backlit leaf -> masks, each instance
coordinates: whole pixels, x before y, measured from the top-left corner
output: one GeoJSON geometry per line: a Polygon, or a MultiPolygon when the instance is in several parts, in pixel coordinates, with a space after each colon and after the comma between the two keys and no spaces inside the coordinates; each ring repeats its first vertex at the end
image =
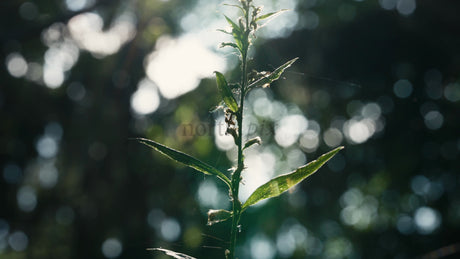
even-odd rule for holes
{"type": "Polygon", "coordinates": [[[142,138],[136,138],[139,142],[150,147],[154,149],[173,160],[183,164],[196,170],[208,175],[215,175],[224,182],[230,187],[231,186],[230,181],[227,176],[217,169],[201,161],[182,152],[172,149],[154,141],[148,139],[142,138]]]}
{"type": "Polygon", "coordinates": [[[225,15],[224,15],[228,23],[231,25],[232,29],[238,32],[241,32],[241,28],[227,16],[225,15]]]}
{"type": "Polygon", "coordinates": [[[228,17],[224,15],[228,23],[231,25],[232,29],[232,34],[236,44],[241,53],[242,51],[243,53],[243,30],[239,25],[234,22],[228,17]]]}
{"type": "Polygon", "coordinates": [[[289,9],[284,9],[274,12],[269,13],[259,16],[255,19],[256,22],[269,18],[273,18],[280,14],[281,13],[288,10],[289,9]]]}
{"type": "Polygon", "coordinates": [[[215,71],[216,77],[217,85],[221,93],[223,99],[225,103],[233,112],[237,112],[238,110],[238,105],[230,89],[224,76],[219,72],[215,71]]]}
{"type": "Polygon", "coordinates": [[[295,62],[298,58],[293,58],[295,59],[290,60],[276,69],[272,72],[267,75],[264,76],[252,83],[248,86],[249,90],[251,88],[263,86],[271,84],[274,81],[278,80],[281,76],[283,72],[295,62]]]}
{"type": "Polygon", "coordinates": [[[232,217],[232,212],[226,210],[220,209],[218,210],[209,210],[207,214],[208,214],[208,218],[207,225],[209,225],[209,226],[217,223],[225,221],[232,217]]]}
{"type": "Polygon", "coordinates": [[[225,34],[232,35],[232,33],[222,29],[218,29],[216,30],[225,34]]]}
{"type": "Polygon", "coordinates": [[[245,149],[255,144],[259,144],[260,145],[262,141],[261,141],[260,137],[257,137],[253,138],[247,141],[244,146],[243,149],[245,149]]]}
{"type": "Polygon", "coordinates": [[[272,179],[266,183],[256,189],[247,200],[242,207],[243,210],[252,205],[253,205],[262,200],[278,196],[291,188],[314,173],[341,150],[344,147],[339,147],[321,156],[317,159],[299,168],[292,172],[287,174],[281,175],[272,179]]]}
{"type": "Polygon", "coordinates": [[[221,43],[220,47],[222,48],[224,47],[228,47],[226,46],[232,47],[236,49],[239,49],[237,45],[234,43],[225,42],[221,43]]]}
{"type": "Polygon", "coordinates": [[[197,259],[188,255],[176,252],[167,249],[159,248],[149,248],[146,250],[154,250],[164,252],[165,254],[177,259],[197,259]]]}
{"type": "Polygon", "coordinates": [[[243,12],[244,15],[245,11],[241,6],[240,6],[232,4],[222,4],[225,6],[235,7],[239,9],[243,12]]]}

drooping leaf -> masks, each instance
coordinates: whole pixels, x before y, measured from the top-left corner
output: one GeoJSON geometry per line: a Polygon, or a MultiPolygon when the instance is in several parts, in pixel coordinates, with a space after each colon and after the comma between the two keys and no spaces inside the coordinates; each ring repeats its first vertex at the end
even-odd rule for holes
{"type": "Polygon", "coordinates": [[[259,16],[255,19],[256,22],[269,18],[273,18],[285,11],[289,10],[287,9],[284,9],[274,12],[269,13],[259,16]]]}
{"type": "Polygon", "coordinates": [[[154,250],[164,252],[165,254],[177,259],[197,259],[195,258],[185,254],[172,251],[167,249],[159,248],[149,248],[146,250],[154,250]]]}
{"type": "Polygon", "coordinates": [[[249,89],[262,86],[269,84],[270,84],[274,81],[278,80],[281,76],[283,72],[295,62],[298,58],[295,58],[290,60],[276,69],[272,72],[267,75],[264,76],[252,83],[248,86],[249,89]]]}
{"type": "Polygon", "coordinates": [[[217,84],[218,88],[220,91],[223,99],[225,103],[233,112],[237,112],[238,110],[238,105],[232,93],[224,76],[219,72],[215,71],[217,84]]]}
{"type": "Polygon", "coordinates": [[[148,139],[142,138],[136,138],[139,142],[150,147],[154,149],[173,160],[183,164],[196,170],[208,175],[215,175],[224,182],[230,187],[231,186],[230,181],[226,175],[217,169],[191,156],[179,151],[172,149],[154,141],[148,139]]]}
{"type": "Polygon", "coordinates": [[[321,156],[317,159],[301,167],[290,173],[285,174],[274,178],[269,181],[256,189],[245,202],[242,207],[243,210],[252,205],[253,205],[262,200],[278,196],[284,192],[291,188],[314,173],[341,150],[344,147],[339,147],[321,156]]]}
{"type": "Polygon", "coordinates": [[[253,138],[247,141],[244,146],[243,149],[243,150],[255,144],[259,144],[260,145],[262,141],[261,141],[260,137],[257,137],[253,138]]]}
{"type": "Polygon", "coordinates": [[[238,50],[239,49],[237,45],[234,43],[226,42],[222,42],[220,46],[221,48],[229,46],[230,47],[232,47],[238,50]]]}
{"type": "Polygon", "coordinates": [[[225,221],[232,217],[232,212],[226,210],[220,209],[218,210],[209,210],[207,214],[208,214],[208,218],[207,225],[209,225],[209,226],[217,223],[225,221]]]}

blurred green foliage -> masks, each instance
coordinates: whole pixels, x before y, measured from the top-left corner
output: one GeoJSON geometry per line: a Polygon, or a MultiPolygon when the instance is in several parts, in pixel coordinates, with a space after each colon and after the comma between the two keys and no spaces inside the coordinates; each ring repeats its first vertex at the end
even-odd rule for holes
{"type": "MultiPolygon", "coordinates": [[[[208,110],[219,101],[214,79],[203,79],[195,90],[173,99],[161,97],[158,108],[152,113],[140,115],[132,110],[131,97],[146,74],[146,58],[164,35],[178,37],[194,24],[183,19],[196,12],[196,27],[204,27],[205,16],[193,6],[221,8],[217,1],[1,1],[0,7],[1,30],[0,113],[0,258],[162,258],[160,254],[145,250],[150,247],[165,247],[201,258],[219,258],[228,241],[215,238],[226,236],[229,226],[226,222],[211,228],[205,227],[207,207],[199,196],[226,189],[223,185],[213,185],[158,155],[154,155],[128,138],[143,136],[192,154],[222,170],[232,165],[228,153],[215,146],[214,124],[217,114],[208,110]],[[62,38],[76,40],[79,36],[68,32],[69,20],[87,12],[97,13],[104,21],[102,30],[108,31],[121,14],[128,12],[136,32],[110,54],[102,55],[75,43],[66,46],[78,46],[77,58],[64,59],[72,63],[57,87],[44,79],[45,64],[50,62],[50,51],[62,38]],[[190,123],[209,126],[200,134],[181,135],[181,127],[190,123]],[[52,27],[61,32],[56,38],[43,36],[52,27]]],[[[383,0],[351,1],[311,0],[307,1],[285,1],[295,7],[278,17],[297,17],[286,22],[278,37],[261,34],[256,41],[253,68],[270,71],[286,57],[300,57],[286,77],[255,97],[248,111],[259,124],[268,126],[261,138],[280,163],[286,163],[290,155],[278,152],[276,136],[278,120],[263,115],[263,110],[253,110],[260,96],[266,96],[272,103],[306,117],[310,128],[315,120],[320,127],[319,146],[312,148],[300,140],[289,146],[288,151],[301,149],[306,160],[315,158],[339,140],[347,148],[331,161],[331,165],[292,192],[248,211],[241,220],[242,230],[238,253],[247,258],[413,258],[459,242],[460,204],[459,200],[460,108],[459,3],[442,1],[383,0]],[[366,123],[373,121],[374,132],[366,139],[366,123]]],[[[75,49],[71,47],[62,53],[75,56],[75,49]]],[[[448,250],[458,254],[458,246],[448,250]]],[[[277,1],[266,1],[268,7],[277,1]]],[[[178,78],[186,71],[177,71],[178,78]]]]}

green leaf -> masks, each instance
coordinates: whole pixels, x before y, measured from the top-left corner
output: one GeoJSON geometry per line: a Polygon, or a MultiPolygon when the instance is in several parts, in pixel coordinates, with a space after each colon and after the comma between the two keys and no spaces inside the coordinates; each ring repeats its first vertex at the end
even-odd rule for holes
{"type": "Polygon", "coordinates": [[[278,196],[284,192],[291,188],[314,173],[341,150],[345,147],[339,147],[321,156],[316,160],[309,163],[301,167],[290,173],[284,174],[272,179],[266,183],[256,189],[250,196],[247,200],[242,207],[242,211],[243,210],[250,206],[255,204],[262,200],[278,196]]]}
{"type": "Polygon", "coordinates": [[[225,34],[232,35],[232,33],[222,29],[218,29],[216,30],[225,34]]]}
{"type": "Polygon", "coordinates": [[[257,22],[271,17],[272,18],[276,17],[278,15],[283,12],[289,10],[287,9],[283,9],[275,12],[268,13],[257,17],[255,20],[257,22]]]}
{"type": "Polygon", "coordinates": [[[241,6],[240,6],[232,4],[222,4],[225,6],[235,7],[239,9],[243,12],[244,15],[245,11],[241,6]]]}
{"type": "Polygon", "coordinates": [[[196,259],[196,258],[189,256],[185,254],[172,251],[167,249],[159,248],[147,248],[147,250],[154,250],[164,252],[165,254],[177,259],[196,259]]]}
{"type": "Polygon", "coordinates": [[[225,15],[224,15],[228,23],[231,25],[232,29],[232,34],[236,44],[241,53],[243,52],[243,29],[239,27],[239,25],[234,22],[228,17],[225,15]]]}
{"type": "Polygon", "coordinates": [[[229,46],[230,47],[232,47],[236,49],[240,49],[239,48],[235,43],[222,42],[220,46],[221,48],[229,46]]]}
{"type": "Polygon", "coordinates": [[[295,58],[290,60],[276,69],[272,72],[262,77],[249,85],[248,88],[249,89],[261,86],[269,85],[270,84],[274,81],[278,80],[281,76],[283,72],[295,62],[298,58],[295,58]]]}
{"type": "Polygon", "coordinates": [[[221,93],[223,99],[225,103],[233,112],[237,112],[238,110],[238,105],[230,89],[224,76],[219,72],[215,71],[216,77],[217,85],[221,93]]]}
{"type": "Polygon", "coordinates": [[[231,25],[232,29],[236,31],[241,32],[241,28],[227,16],[225,14],[224,16],[229,24],[231,25]]]}
{"type": "Polygon", "coordinates": [[[244,146],[243,149],[243,150],[255,144],[259,144],[260,145],[262,141],[261,141],[260,137],[257,137],[253,138],[247,141],[244,146]]]}
{"type": "Polygon", "coordinates": [[[208,214],[208,218],[207,225],[211,226],[212,225],[221,222],[225,221],[232,217],[232,212],[226,210],[220,209],[218,210],[209,210],[207,214],[208,214]]]}
{"type": "Polygon", "coordinates": [[[196,170],[208,175],[215,175],[224,182],[231,188],[231,183],[227,176],[217,169],[201,161],[182,152],[172,149],[161,144],[148,139],[142,138],[136,138],[139,142],[154,149],[173,160],[183,164],[196,170]]]}

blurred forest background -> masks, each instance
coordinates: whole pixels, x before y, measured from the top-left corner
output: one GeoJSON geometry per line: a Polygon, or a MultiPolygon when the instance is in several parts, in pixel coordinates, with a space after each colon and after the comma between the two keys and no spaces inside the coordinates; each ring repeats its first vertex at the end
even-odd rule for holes
{"type": "MultiPolygon", "coordinates": [[[[210,227],[206,226],[206,210],[230,207],[225,188],[212,178],[180,166],[130,139],[134,137],[147,137],[188,153],[222,170],[229,168],[234,160],[233,143],[219,130],[224,114],[211,111],[220,101],[212,72],[216,69],[238,79],[237,57],[230,50],[217,47],[227,37],[215,29],[228,27],[221,13],[237,17],[237,11],[214,0],[45,0],[41,1],[3,0],[0,4],[0,79],[0,258],[168,258],[146,248],[163,247],[199,258],[222,258],[228,239],[229,223],[223,223],[210,227]]],[[[285,8],[289,9],[258,32],[252,54],[251,68],[270,71],[295,56],[300,58],[281,80],[267,89],[256,90],[248,98],[245,123],[247,135],[261,134],[264,144],[248,151],[242,197],[274,175],[284,173],[339,145],[347,147],[318,173],[291,192],[249,210],[243,216],[238,252],[241,258],[410,258],[426,255],[453,258],[460,254],[460,1],[437,0],[266,0],[255,2],[265,6],[264,12],[285,8]]]]}

